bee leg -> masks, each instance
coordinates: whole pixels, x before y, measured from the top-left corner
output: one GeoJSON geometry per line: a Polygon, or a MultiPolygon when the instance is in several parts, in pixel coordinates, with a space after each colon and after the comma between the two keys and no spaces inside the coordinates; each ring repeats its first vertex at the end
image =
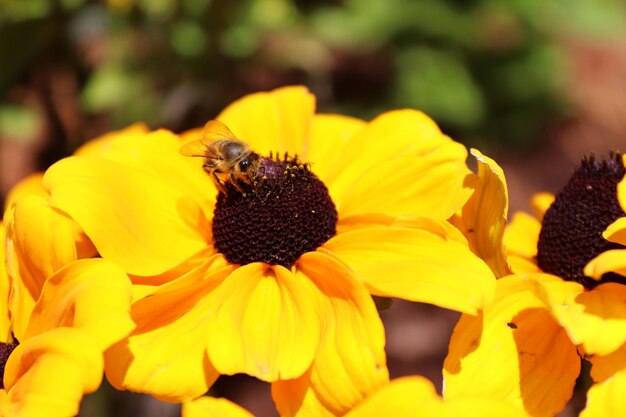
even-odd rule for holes
{"type": "Polygon", "coordinates": [[[212,179],[219,191],[220,192],[224,194],[228,193],[227,192],[225,185],[224,185],[216,174],[216,172],[212,172],[211,175],[212,179]]]}

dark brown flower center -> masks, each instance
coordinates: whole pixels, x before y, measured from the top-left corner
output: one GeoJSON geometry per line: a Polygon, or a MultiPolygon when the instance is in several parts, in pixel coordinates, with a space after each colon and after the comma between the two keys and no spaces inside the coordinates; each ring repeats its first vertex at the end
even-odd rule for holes
{"type": "Polygon", "coordinates": [[[227,193],[219,193],[213,219],[213,238],[216,249],[225,256],[229,262],[242,265],[254,262],[261,262],[289,267],[304,253],[316,249],[336,233],[337,211],[325,185],[313,174],[307,165],[300,162],[295,158],[286,157],[282,159],[262,158],[262,162],[253,185],[248,192],[242,193],[229,183],[226,184],[227,193]]]}
{"type": "Polygon", "coordinates": [[[20,344],[16,340],[11,343],[6,343],[0,342],[0,389],[4,389],[3,381],[5,366],[9,358],[14,349],[20,344]]]}
{"type": "Polygon", "coordinates": [[[559,194],[544,216],[538,243],[537,261],[540,268],[544,271],[572,281],[580,282],[588,288],[592,288],[599,283],[611,281],[626,283],[626,277],[613,273],[605,274],[599,282],[583,274],[583,269],[587,263],[601,253],[611,249],[624,248],[624,246],[605,240],[601,235],[607,226],[617,219],[625,215],[619,204],[617,197],[617,186],[626,172],[620,154],[612,154],[608,159],[599,161],[592,157],[584,159],[567,184],[559,194]]]}

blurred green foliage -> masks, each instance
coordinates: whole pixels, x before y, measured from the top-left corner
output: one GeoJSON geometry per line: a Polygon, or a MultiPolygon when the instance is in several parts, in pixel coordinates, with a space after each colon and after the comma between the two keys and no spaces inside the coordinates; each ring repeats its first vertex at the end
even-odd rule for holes
{"type": "Polygon", "coordinates": [[[32,129],[28,124],[46,120],[52,135],[70,151],[91,135],[139,121],[180,131],[200,125],[234,99],[246,93],[293,83],[307,84],[318,96],[320,110],[341,112],[367,118],[390,108],[413,107],[426,111],[453,137],[475,145],[497,140],[500,144],[528,147],[539,137],[540,129],[568,108],[563,96],[568,39],[614,37],[625,32],[626,10],[621,0],[343,0],[252,0],[235,2],[223,0],[0,0],[0,134],[32,129]]]}

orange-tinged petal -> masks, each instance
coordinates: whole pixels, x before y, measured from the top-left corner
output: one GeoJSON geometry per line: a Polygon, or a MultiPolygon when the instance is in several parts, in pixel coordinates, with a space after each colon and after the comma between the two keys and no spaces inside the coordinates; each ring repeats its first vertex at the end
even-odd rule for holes
{"type": "Polygon", "coordinates": [[[128,273],[136,275],[156,275],[174,267],[206,246],[210,227],[197,200],[176,184],[168,182],[158,175],[145,169],[108,159],[88,157],[71,157],[60,161],[49,169],[44,178],[44,183],[51,193],[51,205],[69,214],[82,228],[103,257],[114,261],[128,273]]]}
{"type": "Polygon", "coordinates": [[[328,174],[336,169],[336,167],[351,164],[350,160],[347,161],[342,159],[342,153],[345,146],[354,135],[365,127],[366,123],[362,120],[350,117],[332,114],[318,114],[313,117],[311,127],[310,137],[305,150],[302,156],[304,161],[311,163],[312,171],[328,185],[331,183],[333,178],[329,178],[328,174]]]}
{"type": "Polygon", "coordinates": [[[217,119],[225,123],[237,137],[249,144],[254,151],[265,156],[271,152],[282,154],[285,152],[301,154],[306,151],[306,143],[309,135],[311,122],[315,109],[315,97],[304,87],[284,87],[268,92],[257,93],[248,95],[234,102],[221,112],[217,119]]]}
{"type": "Polygon", "coordinates": [[[0,342],[5,343],[12,341],[10,324],[9,305],[9,299],[10,285],[9,278],[6,272],[5,261],[5,230],[4,225],[0,220],[0,342]]]}
{"type": "Polygon", "coordinates": [[[555,200],[555,196],[553,194],[545,192],[541,192],[533,195],[531,199],[531,206],[534,215],[539,222],[541,222],[545,213],[549,208],[555,200]]]}
{"type": "Polygon", "coordinates": [[[29,338],[58,327],[70,327],[77,328],[90,337],[93,343],[103,351],[113,344],[127,335],[135,326],[130,317],[131,284],[126,274],[117,265],[102,259],[87,259],[77,261],[61,269],[47,279],[43,287],[41,295],[32,312],[24,338],[29,338]]]}
{"type": "Polygon", "coordinates": [[[498,280],[495,300],[476,317],[463,315],[457,325],[451,338],[448,355],[444,363],[444,376],[445,382],[444,399],[449,400],[466,397],[486,397],[508,401],[518,407],[522,407],[532,416],[552,416],[563,408],[571,396],[574,385],[580,369],[580,361],[575,348],[565,332],[543,307],[542,303],[529,291],[526,282],[512,275],[498,280]]]}
{"type": "Polygon", "coordinates": [[[118,343],[105,352],[105,369],[108,381],[118,389],[128,389],[132,391],[148,393],[166,401],[189,401],[205,393],[219,375],[208,359],[206,349],[206,341],[211,317],[208,313],[210,300],[209,293],[230,274],[234,267],[227,264],[220,255],[216,255],[178,279],[163,285],[151,295],[134,303],[131,312],[133,320],[137,327],[128,338],[118,343]]]}
{"type": "Polygon", "coordinates": [[[412,376],[395,379],[388,385],[344,416],[347,417],[359,417],[382,416],[407,417],[422,416],[454,417],[459,416],[473,417],[526,416],[525,412],[503,401],[490,398],[459,398],[445,402],[438,396],[432,383],[425,378],[418,376],[412,376]]]}
{"type": "Polygon", "coordinates": [[[377,295],[392,296],[415,301],[425,302],[467,313],[474,314],[492,299],[495,286],[495,278],[488,266],[471,252],[467,246],[460,242],[425,230],[390,226],[392,227],[371,227],[352,230],[336,236],[322,246],[347,264],[355,271],[358,278],[364,281],[370,290],[377,295]]]}
{"type": "Polygon", "coordinates": [[[598,355],[593,355],[587,358],[592,364],[591,372],[590,372],[592,379],[596,382],[600,382],[604,381],[612,376],[617,372],[626,369],[626,343],[620,347],[620,348],[609,354],[604,356],[598,355]]]}
{"type": "Polygon", "coordinates": [[[12,326],[16,336],[21,341],[34,304],[39,297],[45,280],[60,268],[77,259],[77,253],[75,239],[75,223],[62,212],[50,206],[47,200],[38,195],[27,195],[12,205],[5,214],[7,239],[7,271],[13,280],[13,287],[9,302],[13,317],[12,326]]]}
{"type": "Polygon", "coordinates": [[[387,383],[388,379],[384,349],[384,330],[373,302],[365,288],[354,277],[349,269],[336,259],[323,252],[311,252],[303,255],[296,264],[296,277],[311,280],[318,290],[316,299],[322,322],[322,338],[311,370],[298,380],[275,382],[272,387],[273,397],[281,416],[313,416],[342,415],[355,405],[387,383]]]}
{"type": "Polygon", "coordinates": [[[590,388],[587,394],[587,401],[585,409],[580,413],[580,417],[595,417],[622,416],[626,415],[626,403],[624,400],[624,394],[626,391],[626,370],[622,370],[604,382],[595,384],[590,388]]]}
{"type": "Polygon", "coordinates": [[[371,122],[348,142],[340,159],[346,162],[327,173],[326,179],[330,182],[329,190],[341,217],[356,214],[379,212],[395,215],[416,215],[428,216],[443,220],[448,218],[464,204],[473,191],[466,182],[470,173],[465,164],[467,153],[465,148],[442,134],[434,122],[421,112],[410,110],[399,110],[382,114],[371,122]],[[384,198],[375,198],[371,196],[384,196],[384,198]]]}
{"type": "Polygon", "coordinates": [[[83,333],[76,329],[68,328],[57,328],[24,341],[11,354],[5,368],[4,381],[6,392],[0,399],[0,416],[49,417],[70,417],[78,414],[80,402],[83,395],[95,391],[100,384],[102,377],[102,356],[100,352],[83,333]]]}
{"type": "Polygon", "coordinates": [[[591,291],[585,291],[581,284],[569,282],[543,274],[529,275],[529,286],[550,311],[557,320],[567,331],[571,340],[576,344],[581,344],[587,354],[593,354],[606,355],[619,348],[626,340],[626,286],[614,283],[601,284],[591,291]]]}
{"type": "Polygon", "coordinates": [[[212,295],[213,303],[207,314],[212,318],[208,339],[208,349],[209,357],[217,370],[223,374],[246,373],[266,381],[295,378],[303,374],[310,365],[318,347],[320,335],[319,313],[314,304],[315,289],[305,277],[297,276],[282,266],[270,267],[263,263],[253,263],[238,268],[228,277],[212,295]]]}
{"type": "Polygon", "coordinates": [[[204,396],[189,402],[182,404],[182,417],[254,417],[251,413],[238,405],[224,398],[217,398],[204,396]]]}
{"type": "Polygon", "coordinates": [[[509,274],[503,242],[503,236],[508,214],[508,192],[504,172],[496,162],[475,149],[471,149],[471,154],[476,158],[478,167],[477,175],[479,180],[475,191],[470,199],[462,209],[462,222],[463,228],[473,252],[487,263],[497,277],[501,277],[509,274]]]}
{"type": "Polygon", "coordinates": [[[5,208],[7,208],[23,197],[30,195],[37,195],[48,200],[49,196],[48,193],[43,186],[42,179],[44,174],[42,172],[38,172],[31,174],[19,182],[11,189],[6,198],[5,203],[5,208]]]}
{"type": "Polygon", "coordinates": [[[626,242],[626,217],[621,217],[616,220],[608,226],[606,230],[603,232],[603,236],[606,240],[624,245],[626,242]]]}
{"type": "Polygon", "coordinates": [[[147,134],[149,131],[147,124],[141,123],[135,123],[123,129],[107,133],[99,137],[89,141],[74,152],[74,155],[80,156],[91,155],[99,155],[110,150],[112,142],[121,139],[128,140],[132,140],[143,135],[147,134]]]}
{"type": "Polygon", "coordinates": [[[606,251],[593,258],[584,268],[584,274],[597,280],[601,279],[603,275],[610,272],[614,272],[622,275],[626,275],[626,250],[615,249],[606,251]]]}

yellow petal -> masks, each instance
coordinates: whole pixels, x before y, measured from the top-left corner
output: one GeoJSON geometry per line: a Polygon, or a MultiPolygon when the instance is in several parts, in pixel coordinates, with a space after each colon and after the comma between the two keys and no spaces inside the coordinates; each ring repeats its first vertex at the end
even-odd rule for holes
{"type": "Polygon", "coordinates": [[[542,272],[536,264],[537,246],[541,225],[535,218],[523,212],[514,213],[513,219],[506,228],[504,233],[503,240],[507,256],[507,261],[512,270],[518,274],[542,272]]]}
{"type": "Polygon", "coordinates": [[[619,218],[609,225],[602,235],[606,240],[624,245],[626,242],[626,217],[619,218]]]}
{"type": "Polygon", "coordinates": [[[30,175],[16,184],[10,191],[6,197],[5,206],[7,208],[23,197],[30,195],[37,195],[45,199],[49,198],[48,193],[43,186],[42,180],[43,176],[43,172],[38,172],[30,175]]]}
{"type": "Polygon", "coordinates": [[[306,151],[305,145],[309,134],[311,122],[315,109],[315,97],[304,87],[284,87],[272,91],[252,94],[244,97],[234,102],[221,112],[218,119],[228,126],[236,136],[250,145],[254,151],[266,156],[269,152],[280,153],[301,154],[306,151]]]}
{"type": "Polygon", "coordinates": [[[407,417],[424,416],[451,417],[462,416],[466,417],[511,416],[521,417],[527,415],[522,409],[518,409],[503,401],[490,398],[459,398],[445,402],[438,396],[432,383],[425,378],[417,376],[394,379],[389,386],[385,387],[344,416],[347,417],[359,417],[382,416],[407,417]]]}
{"type": "Polygon", "coordinates": [[[321,115],[315,115],[312,120],[310,137],[303,155],[304,161],[311,163],[313,172],[324,181],[327,186],[331,183],[333,178],[329,178],[329,173],[334,171],[339,166],[343,166],[352,162],[341,159],[342,151],[346,145],[354,135],[366,126],[365,122],[359,119],[339,115],[329,114],[323,114],[321,115]]]}
{"type": "Polygon", "coordinates": [[[5,230],[4,225],[0,220],[0,342],[5,343],[12,341],[10,324],[9,305],[9,300],[10,284],[5,265],[5,230]]]}
{"type": "Polygon", "coordinates": [[[622,211],[626,212],[626,179],[623,178],[618,184],[617,187],[617,192],[618,200],[622,209],[622,211]]]}
{"type": "Polygon", "coordinates": [[[606,380],[616,373],[626,368],[626,344],[608,355],[593,355],[587,358],[592,364],[591,372],[590,372],[592,379],[596,382],[601,382],[606,380]]]}
{"type": "Polygon", "coordinates": [[[467,237],[473,252],[487,263],[497,277],[501,277],[510,273],[506,260],[505,250],[503,244],[503,236],[508,214],[508,192],[504,173],[498,164],[493,160],[483,155],[477,149],[472,149],[471,153],[476,158],[478,166],[478,177],[479,181],[476,189],[462,211],[462,222],[463,230],[467,237]]]}
{"type": "Polygon", "coordinates": [[[252,263],[239,268],[228,277],[212,295],[213,304],[207,313],[211,318],[211,326],[208,338],[208,349],[209,357],[219,372],[225,374],[246,373],[266,381],[295,378],[303,374],[310,365],[319,343],[320,333],[319,317],[314,304],[314,288],[306,278],[298,276],[281,266],[270,267],[262,263],[252,263]]]}
{"type": "Polygon", "coordinates": [[[541,193],[533,194],[531,201],[531,206],[533,210],[533,214],[540,223],[542,220],[544,215],[554,201],[555,197],[553,194],[545,192],[541,193]]]}
{"type": "Polygon", "coordinates": [[[177,279],[163,285],[151,295],[134,303],[131,312],[133,320],[137,327],[128,338],[116,344],[105,353],[105,369],[107,378],[115,388],[147,393],[167,401],[188,401],[201,395],[207,391],[219,375],[207,358],[206,343],[210,318],[207,312],[209,308],[210,292],[226,278],[233,268],[225,262],[219,254],[177,279]]]}
{"type": "Polygon", "coordinates": [[[526,282],[512,275],[498,280],[494,302],[488,306],[476,317],[463,315],[457,325],[451,338],[448,355],[444,363],[445,400],[467,397],[486,397],[508,401],[518,407],[524,407],[532,416],[551,416],[562,409],[570,398],[580,367],[580,361],[575,348],[565,332],[544,308],[542,304],[528,289],[526,282]]]}
{"type": "Polygon", "coordinates": [[[224,398],[217,398],[204,396],[182,405],[182,417],[254,417],[251,413],[234,403],[224,398]]]}
{"type": "Polygon", "coordinates": [[[611,272],[617,273],[621,275],[626,275],[626,250],[614,249],[616,250],[609,250],[602,253],[591,260],[584,268],[584,274],[597,280],[600,280],[604,274],[611,272]]]}
{"type": "Polygon", "coordinates": [[[322,246],[347,264],[355,271],[358,278],[365,282],[371,292],[377,295],[390,296],[416,301],[425,302],[467,313],[474,314],[491,300],[495,287],[495,279],[491,270],[462,243],[428,231],[403,227],[373,227],[353,230],[337,235],[322,246]]]}
{"type": "Polygon", "coordinates": [[[143,123],[135,123],[123,129],[107,133],[86,143],[75,151],[74,155],[80,156],[91,155],[98,155],[109,150],[113,141],[122,139],[127,140],[132,140],[148,133],[149,131],[148,127],[143,123]]]}
{"type": "Polygon", "coordinates": [[[103,351],[114,343],[126,336],[135,327],[130,317],[131,284],[126,274],[117,265],[102,259],[87,259],[77,261],[61,269],[45,282],[41,295],[32,312],[27,330],[24,337],[29,338],[58,327],[73,327],[79,329],[90,338],[95,345],[103,351]]]}
{"type": "Polygon", "coordinates": [[[330,415],[341,415],[388,382],[388,373],[385,363],[384,342],[384,329],[371,298],[363,286],[353,276],[350,270],[336,259],[322,252],[305,253],[296,264],[296,278],[312,280],[318,290],[315,296],[322,321],[322,338],[310,372],[296,381],[280,381],[273,384],[272,389],[273,397],[281,416],[330,415]]]}
{"type": "Polygon", "coordinates": [[[62,212],[50,206],[49,202],[40,196],[35,194],[25,196],[12,205],[5,214],[7,239],[7,271],[12,278],[14,288],[10,297],[10,303],[13,316],[13,324],[15,335],[22,341],[24,331],[35,302],[39,298],[44,281],[60,268],[76,260],[77,256],[75,237],[74,222],[62,212]]]}
{"type": "Polygon", "coordinates": [[[382,212],[393,215],[414,215],[428,216],[443,220],[448,218],[466,202],[473,190],[465,183],[470,172],[464,163],[468,153],[464,147],[442,134],[434,122],[421,112],[410,110],[400,110],[382,114],[370,123],[349,141],[339,159],[345,163],[328,172],[326,177],[330,183],[330,192],[336,204],[341,217],[356,214],[382,212]]]}
{"type": "Polygon", "coordinates": [[[102,354],[81,331],[70,328],[58,328],[24,341],[11,354],[5,368],[4,383],[6,394],[0,400],[0,412],[1,416],[52,417],[70,417],[78,414],[80,402],[84,394],[91,393],[97,389],[102,379],[102,354]]]}
{"type": "Polygon", "coordinates": [[[136,275],[155,275],[174,267],[208,245],[207,239],[210,234],[210,226],[203,214],[203,209],[186,190],[150,171],[113,160],[90,157],[71,157],[58,162],[47,171],[43,182],[51,192],[51,205],[67,213],[76,221],[89,237],[102,256],[117,263],[128,273],[136,275]]]}
{"type": "Polygon", "coordinates": [[[587,354],[593,354],[606,355],[619,348],[626,340],[626,286],[614,283],[603,284],[590,291],[585,291],[581,284],[568,282],[546,275],[529,275],[530,288],[542,301],[556,319],[567,331],[572,341],[576,344],[581,344],[587,354]]]}
{"type": "Polygon", "coordinates": [[[587,401],[585,409],[580,413],[580,417],[595,417],[622,416],[626,415],[626,403],[624,400],[624,394],[626,391],[626,370],[622,370],[609,379],[601,383],[594,384],[589,390],[587,394],[587,401]]]}

